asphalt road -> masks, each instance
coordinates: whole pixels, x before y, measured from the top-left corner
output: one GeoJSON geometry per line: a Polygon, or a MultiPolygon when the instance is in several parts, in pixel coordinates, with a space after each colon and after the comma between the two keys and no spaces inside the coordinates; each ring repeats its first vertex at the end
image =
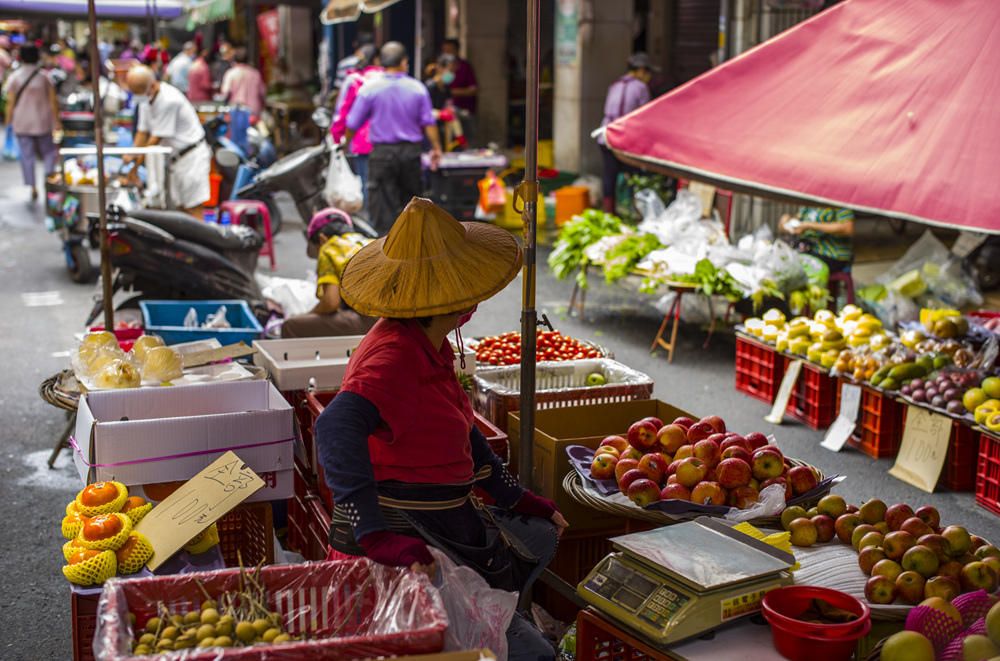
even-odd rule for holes
{"type": "MultiPolygon", "coordinates": [[[[41,203],[30,204],[16,163],[0,163],[0,310],[0,354],[9,372],[0,381],[0,446],[4,457],[0,487],[0,502],[5,507],[4,534],[0,535],[0,632],[0,659],[66,659],[72,656],[69,587],[62,574],[60,522],[67,504],[82,485],[68,453],[62,452],[51,471],[44,465],[66,422],[65,413],[44,402],[37,393],[39,383],[69,366],[68,354],[91,306],[94,285],[76,285],[68,279],[59,239],[45,230],[41,203]]],[[[547,248],[539,250],[538,307],[561,332],[608,346],[620,361],[655,378],[655,397],[699,415],[718,414],[736,431],[773,433],[787,455],[812,463],[826,473],[848,476],[835,490],[857,505],[870,497],[917,506],[930,503],[940,509],[944,524],[957,523],[988,539],[1000,539],[1000,519],[975,505],[972,493],[924,493],[886,474],[892,460],[877,461],[850,449],[835,454],[818,446],[824,435],[790,420],[777,427],[762,420],[769,408],[734,391],[734,340],[720,333],[703,350],[704,333],[697,325],[683,325],[674,362],[669,364],[662,349],[650,356],[649,349],[662,317],[650,299],[623,288],[608,289],[596,279],[588,296],[585,322],[565,314],[572,284],[553,280],[544,265],[547,248]]],[[[482,306],[465,330],[468,338],[520,328],[521,278],[482,306]]],[[[276,239],[278,274],[300,278],[313,266],[305,256],[301,223],[295,222],[293,209],[285,206],[293,218],[276,239]]]]}

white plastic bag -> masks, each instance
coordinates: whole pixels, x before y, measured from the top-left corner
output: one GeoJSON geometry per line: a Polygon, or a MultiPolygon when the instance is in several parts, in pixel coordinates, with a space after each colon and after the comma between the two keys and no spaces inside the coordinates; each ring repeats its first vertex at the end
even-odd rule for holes
{"type": "Polygon", "coordinates": [[[445,651],[454,651],[485,648],[493,651],[498,661],[506,661],[508,648],[506,634],[517,607],[518,593],[494,589],[477,573],[470,568],[457,565],[437,548],[429,547],[436,560],[436,573],[433,583],[438,590],[448,614],[449,626],[445,633],[445,651]]]}
{"type": "Polygon", "coordinates": [[[332,154],[327,172],[324,190],[324,198],[328,205],[341,209],[348,213],[354,213],[363,208],[364,200],[361,178],[353,172],[343,152],[338,150],[332,154]]]}
{"type": "Polygon", "coordinates": [[[785,487],[781,484],[773,484],[760,491],[758,502],[748,509],[742,510],[733,507],[722,518],[728,521],[733,521],[737,523],[748,521],[760,517],[777,515],[785,508],[785,487]]]}
{"type": "Polygon", "coordinates": [[[196,311],[192,306],[186,314],[182,324],[186,328],[199,328],[198,316],[196,311]]]}
{"type": "Polygon", "coordinates": [[[203,328],[232,328],[227,318],[227,308],[223,305],[214,313],[208,315],[202,327],[203,328]]]}

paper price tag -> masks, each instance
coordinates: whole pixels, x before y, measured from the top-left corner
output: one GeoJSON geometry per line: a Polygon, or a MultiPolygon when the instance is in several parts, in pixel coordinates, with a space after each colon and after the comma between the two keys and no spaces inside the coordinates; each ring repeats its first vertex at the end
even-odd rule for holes
{"type": "Polygon", "coordinates": [[[763,419],[774,424],[781,424],[793,388],[797,380],[803,365],[803,360],[796,360],[791,362],[785,374],[781,383],[771,412],[763,419]]]}
{"type": "Polygon", "coordinates": [[[190,540],[265,485],[264,481],[258,476],[232,451],[228,451],[154,508],[140,521],[135,530],[148,538],[155,552],[147,567],[152,572],[177,552],[190,540]]]}
{"type": "Polygon", "coordinates": [[[831,426],[821,444],[824,448],[838,453],[854,431],[856,427],[861,398],[861,387],[846,383],[841,387],[840,410],[837,418],[831,426]]]}
{"type": "Polygon", "coordinates": [[[953,421],[946,417],[916,406],[909,405],[906,414],[906,422],[899,452],[894,466],[889,470],[889,474],[927,492],[933,493],[946,458],[953,421]]]}

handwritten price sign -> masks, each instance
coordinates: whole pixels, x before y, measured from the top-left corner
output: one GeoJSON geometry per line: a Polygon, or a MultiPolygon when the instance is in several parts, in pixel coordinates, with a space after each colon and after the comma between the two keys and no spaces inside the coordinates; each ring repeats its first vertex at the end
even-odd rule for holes
{"type": "Polygon", "coordinates": [[[894,466],[889,470],[889,474],[929,493],[933,492],[946,459],[952,426],[952,420],[944,416],[932,412],[920,407],[909,405],[906,414],[906,422],[899,452],[894,466]]]}
{"type": "Polygon", "coordinates": [[[152,571],[180,550],[186,543],[259,489],[265,486],[265,482],[259,477],[233,452],[229,451],[186,483],[144,517],[135,529],[148,538],[156,553],[146,566],[152,571]]]}

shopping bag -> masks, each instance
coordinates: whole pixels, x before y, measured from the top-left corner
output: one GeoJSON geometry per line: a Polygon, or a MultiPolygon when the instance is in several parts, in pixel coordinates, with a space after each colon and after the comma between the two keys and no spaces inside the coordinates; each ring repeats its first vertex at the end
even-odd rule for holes
{"type": "Polygon", "coordinates": [[[15,161],[20,160],[20,153],[18,143],[11,126],[7,126],[5,134],[4,144],[2,152],[2,159],[8,161],[15,161]]]}
{"type": "Polygon", "coordinates": [[[495,213],[506,204],[507,199],[506,192],[506,188],[503,183],[493,171],[489,170],[486,174],[486,177],[478,182],[478,187],[480,192],[479,201],[479,206],[484,214],[495,213]]]}
{"type": "Polygon", "coordinates": [[[332,155],[328,169],[324,190],[324,198],[328,205],[338,208],[348,213],[353,213],[361,210],[364,204],[364,199],[361,178],[353,172],[343,152],[338,150],[332,155]]]}

